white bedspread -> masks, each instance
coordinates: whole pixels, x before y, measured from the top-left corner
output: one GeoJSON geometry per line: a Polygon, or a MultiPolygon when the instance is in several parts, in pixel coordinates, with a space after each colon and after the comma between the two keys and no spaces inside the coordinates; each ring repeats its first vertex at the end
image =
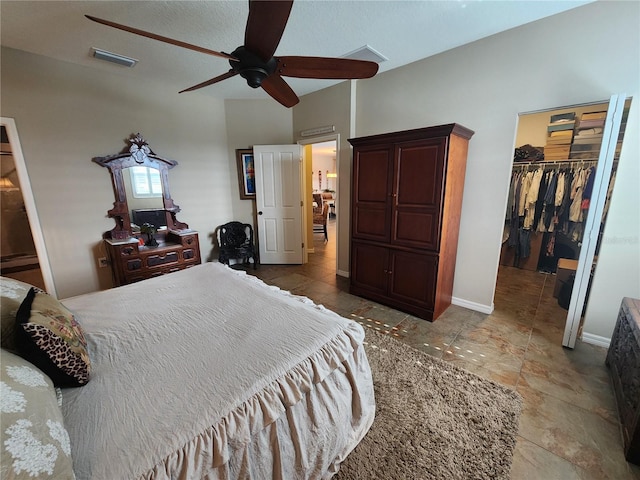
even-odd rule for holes
{"type": "Polygon", "coordinates": [[[93,366],[92,378],[86,386],[63,390],[63,412],[72,443],[74,467],[78,479],[209,479],[330,478],[339,463],[363,437],[372,422],[375,410],[371,374],[361,343],[365,335],[361,326],[321,307],[217,263],[209,263],[128,286],[67,299],[62,302],[76,314],[87,335],[93,366]]]}

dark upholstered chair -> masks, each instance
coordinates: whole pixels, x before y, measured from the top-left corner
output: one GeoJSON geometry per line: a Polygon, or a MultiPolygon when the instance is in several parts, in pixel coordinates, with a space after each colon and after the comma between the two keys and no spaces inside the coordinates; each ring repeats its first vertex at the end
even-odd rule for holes
{"type": "Polygon", "coordinates": [[[249,263],[249,259],[253,259],[253,263],[254,269],[257,268],[258,261],[254,243],[253,233],[253,229],[251,225],[233,221],[218,227],[217,232],[219,248],[219,262],[229,265],[230,259],[240,260],[244,263],[249,263]]]}
{"type": "Polygon", "coordinates": [[[324,202],[321,194],[313,194],[314,201],[317,205],[313,207],[313,229],[314,233],[323,233],[325,241],[328,241],[327,226],[327,222],[329,207],[328,203],[324,202]]]}

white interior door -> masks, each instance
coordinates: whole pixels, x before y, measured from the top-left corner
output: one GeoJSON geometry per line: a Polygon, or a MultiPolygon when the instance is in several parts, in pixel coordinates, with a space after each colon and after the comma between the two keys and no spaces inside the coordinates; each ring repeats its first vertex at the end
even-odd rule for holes
{"type": "Polygon", "coordinates": [[[253,147],[256,184],[257,229],[259,246],[260,262],[264,264],[301,264],[303,260],[301,176],[302,152],[300,145],[257,145],[253,147]]]}
{"type": "Polygon", "coordinates": [[[580,325],[590,279],[594,256],[596,247],[612,169],[614,156],[618,139],[626,95],[613,95],[610,100],[605,124],[603,132],[603,138],[596,170],[593,189],[586,221],[585,221],[582,245],[580,251],[574,284],[570,301],[563,339],[563,346],[574,348],[580,325]]]}

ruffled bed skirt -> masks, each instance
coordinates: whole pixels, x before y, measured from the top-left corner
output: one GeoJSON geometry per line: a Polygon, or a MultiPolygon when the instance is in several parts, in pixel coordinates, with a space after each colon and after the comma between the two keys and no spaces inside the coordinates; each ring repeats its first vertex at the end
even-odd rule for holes
{"type": "Polygon", "coordinates": [[[364,332],[360,324],[343,318],[303,297],[295,296],[215,262],[135,284],[63,300],[84,328],[92,363],[92,377],[86,386],[64,390],[62,409],[71,442],[74,468],[78,480],[275,479],[289,480],[330,478],[340,463],[367,432],[374,419],[375,403],[370,368],[363,348],[364,332]]]}
{"type": "Polygon", "coordinates": [[[335,346],[329,345],[315,357],[305,362],[269,388],[253,397],[228,415],[221,421],[165,460],[142,478],[149,480],[190,480],[194,479],[223,480],[237,479],[258,480],[329,479],[337,472],[340,464],[365,435],[373,422],[375,409],[370,368],[361,344],[338,365],[331,365],[336,358],[335,346]]]}

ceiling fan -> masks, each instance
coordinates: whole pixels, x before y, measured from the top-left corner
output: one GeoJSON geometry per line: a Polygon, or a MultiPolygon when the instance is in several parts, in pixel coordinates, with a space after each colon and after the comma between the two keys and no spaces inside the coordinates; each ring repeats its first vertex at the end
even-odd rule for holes
{"type": "Polygon", "coordinates": [[[282,77],[312,78],[319,79],[356,79],[369,78],[377,74],[378,66],[376,62],[338,58],[295,56],[273,56],[281,39],[291,11],[293,0],[279,1],[249,0],[249,13],[246,26],[244,44],[229,54],[212,50],[88,15],[87,18],[98,23],[149,38],[203,53],[228,59],[231,68],[228,72],[183,90],[179,93],[191,91],[211,85],[239,74],[251,88],[261,87],[272,97],[286,107],[291,107],[299,102],[299,98],[282,77]]]}

